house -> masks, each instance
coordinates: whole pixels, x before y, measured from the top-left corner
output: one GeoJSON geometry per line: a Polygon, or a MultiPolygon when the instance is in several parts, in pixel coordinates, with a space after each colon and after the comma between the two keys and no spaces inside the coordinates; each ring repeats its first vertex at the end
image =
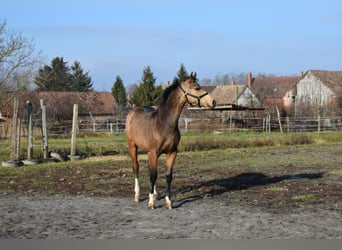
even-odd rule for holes
{"type": "MultiPolygon", "coordinates": [[[[60,126],[64,123],[72,120],[73,112],[73,105],[78,103],[78,110],[79,122],[88,121],[99,123],[113,119],[116,114],[117,116],[117,105],[111,93],[107,92],[60,92],[28,91],[20,92],[17,97],[19,102],[18,117],[21,118],[24,123],[27,115],[27,101],[30,101],[32,105],[33,115],[33,119],[40,120],[41,112],[40,102],[42,99],[46,108],[47,119],[51,126],[60,126]]],[[[1,109],[0,111],[1,117],[1,126],[3,129],[8,127],[11,122],[13,114],[13,102],[7,102],[7,105],[0,105],[1,109]]],[[[11,95],[11,93],[2,93],[1,97],[6,100],[5,95],[11,95]]]]}
{"type": "Polygon", "coordinates": [[[298,76],[278,76],[276,77],[260,76],[253,78],[251,73],[248,73],[247,78],[247,85],[252,91],[255,95],[260,101],[262,106],[268,110],[272,110],[277,107],[284,112],[288,112],[290,104],[288,101],[287,93],[295,84],[302,76],[302,74],[298,76]]]}
{"type": "MultiPolygon", "coordinates": [[[[31,101],[33,108],[33,113],[40,111],[40,100],[43,100],[49,117],[59,120],[66,119],[70,119],[72,116],[73,108],[73,104],[79,104],[79,116],[89,116],[91,112],[93,117],[97,117],[99,119],[115,115],[116,102],[110,92],[76,92],[34,91],[25,91],[27,92],[22,92],[18,95],[19,105],[19,116],[23,116],[25,112],[26,102],[31,101]]],[[[4,117],[12,118],[13,103],[9,102],[9,104],[3,107],[0,111],[4,117]]]]}
{"type": "Polygon", "coordinates": [[[297,113],[307,113],[316,114],[318,113],[324,115],[341,114],[342,102],[342,71],[313,70],[308,70],[301,79],[297,81],[293,87],[286,93],[287,102],[295,108],[297,113]]]}
{"type": "Polygon", "coordinates": [[[203,89],[209,93],[212,98],[216,100],[216,107],[212,109],[202,109],[198,107],[188,107],[187,109],[183,110],[181,119],[180,126],[184,125],[183,120],[187,123],[184,127],[194,129],[202,129],[215,127],[217,129],[227,129],[227,125],[231,130],[233,125],[238,122],[241,123],[242,117],[254,117],[256,114],[255,110],[260,110],[260,102],[247,85],[236,85],[233,81],[231,85],[207,86],[202,86],[203,89]]]}
{"type": "Polygon", "coordinates": [[[220,107],[233,106],[242,106],[246,108],[251,108],[260,107],[260,102],[250,89],[245,85],[235,85],[233,81],[231,85],[209,86],[202,86],[202,89],[209,93],[212,98],[215,99],[217,109],[220,109],[220,107]]]}

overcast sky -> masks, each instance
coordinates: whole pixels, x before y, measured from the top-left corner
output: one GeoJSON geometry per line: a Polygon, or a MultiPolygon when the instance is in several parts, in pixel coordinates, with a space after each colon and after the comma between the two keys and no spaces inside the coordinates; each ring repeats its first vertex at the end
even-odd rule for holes
{"type": "Polygon", "coordinates": [[[70,65],[76,60],[80,61],[82,67],[91,74],[96,91],[110,91],[116,76],[120,75],[126,86],[140,81],[144,67],[149,65],[158,83],[172,81],[182,62],[188,71],[196,71],[199,78],[213,78],[219,74],[247,72],[283,75],[296,75],[309,69],[341,70],[342,42],[342,0],[311,1],[289,0],[285,1],[263,0],[254,1],[238,0],[233,1],[225,0],[186,1],[182,0],[163,1],[157,0],[120,0],[75,0],[44,1],[32,0],[3,0],[0,9],[0,19],[7,21],[7,29],[22,32],[25,37],[34,39],[37,51],[41,50],[48,65],[56,56],[63,57],[70,65]]]}

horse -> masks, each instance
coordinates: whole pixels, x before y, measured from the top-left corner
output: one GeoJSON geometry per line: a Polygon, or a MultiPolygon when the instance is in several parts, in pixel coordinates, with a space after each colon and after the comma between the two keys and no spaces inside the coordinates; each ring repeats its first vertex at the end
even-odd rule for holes
{"type": "Polygon", "coordinates": [[[166,176],[166,181],[167,185],[165,199],[167,209],[172,209],[171,192],[171,187],[173,167],[177,154],[177,148],[181,137],[178,126],[178,121],[181,113],[186,103],[203,107],[214,108],[217,102],[205,91],[200,86],[196,77],[196,73],[192,73],[181,83],[174,83],[164,90],[159,106],[155,108],[148,106],[139,106],[135,107],[128,113],[126,121],[126,137],[128,146],[128,150],[132,163],[132,168],[135,182],[134,189],[135,194],[134,201],[139,202],[140,193],[139,180],[139,165],[137,155],[138,147],[148,153],[148,167],[150,178],[151,187],[149,195],[149,200],[148,207],[155,210],[155,201],[157,197],[156,183],[157,177],[157,165],[158,159],[161,154],[166,154],[166,165],[167,169],[166,176]]]}

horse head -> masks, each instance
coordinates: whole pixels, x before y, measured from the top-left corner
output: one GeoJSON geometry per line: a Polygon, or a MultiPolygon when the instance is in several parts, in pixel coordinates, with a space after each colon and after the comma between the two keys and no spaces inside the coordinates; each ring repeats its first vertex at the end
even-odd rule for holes
{"type": "Polygon", "coordinates": [[[200,107],[205,107],[214,108],[216,105],[216,101],[210,96],[208,92],[204,91],[199,84],[197,79],[196,76],[196,72],[194,73],[191,72],[190,76],[187,77],[185,81],[182,82],[179,86],[182,91],[183,92],[187,102],[191,105],[197,105],[200,107]]]}

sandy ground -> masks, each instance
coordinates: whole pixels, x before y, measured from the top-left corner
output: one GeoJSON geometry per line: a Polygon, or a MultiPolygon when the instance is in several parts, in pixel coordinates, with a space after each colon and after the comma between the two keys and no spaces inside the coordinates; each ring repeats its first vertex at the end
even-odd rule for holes
{"type": "Polygon", "coordinates": [[[147,208],[147,200],[136,204],[131,199],[111,197],[71,196],[35,196],[13,195],[0,195],[0,239],[7,239],[15,238],[36,239],[46,238],[53,239],[118,239],[122,238],[149,239],[185,238],[190,239],[284,239],[342,239],[342,212],[320,208],[308,209],[299,208],[285,211],[272,211],[256,207],[243,207],[232,204],[223,196],[194,200],[174,201],[174,210],[167,210],[164,205],[164,200],[158,200],[157,209],[152,211],[147,208]]]}

